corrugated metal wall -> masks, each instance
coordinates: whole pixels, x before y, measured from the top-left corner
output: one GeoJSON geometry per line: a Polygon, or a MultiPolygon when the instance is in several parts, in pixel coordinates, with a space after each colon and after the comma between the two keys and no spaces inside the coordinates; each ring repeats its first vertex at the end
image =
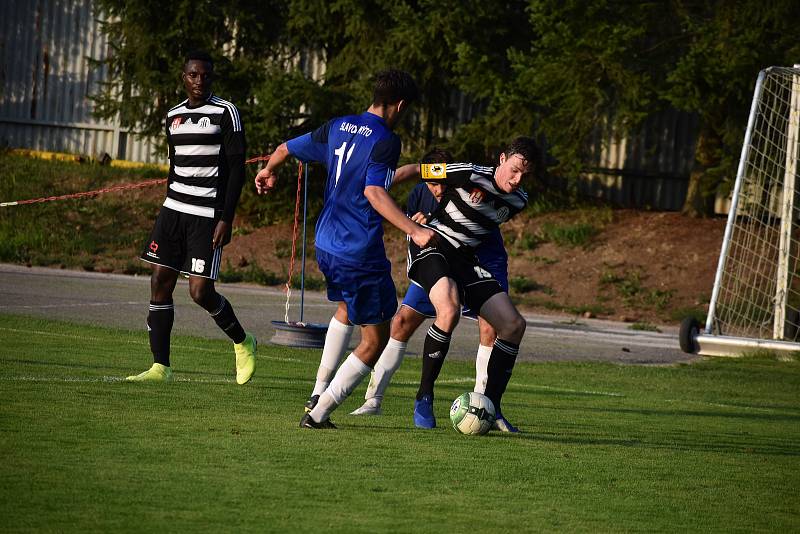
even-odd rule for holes
{"type": "Polygon", "coordinates": [[[92,102],[88,97],[105,77],[105,70],[92,67],[88,58],[103,59],[107,51],[105,39],[93,15],[91,0],[27,0],[0,2],[0,120],[0,143],[7,146],[96,156],[104,151],[113,158],[144,162],[165,163],[166,155],[154,155],[151,142],[139,140],[116,124],[95,119],[91,114],[92,102]]]}
{"type": "Polygon", "coordinates": [[[680,210],[685,198],[692,164],[698,123],[695,116],[675,110],[667,110],[650,116],[636,133],[627,138],[619,138],[610,128],[598,128],[595,132],[591,144],[592,148],[587,163],[587,171],[578,183],[579,193],[608,200],[622,206],[670,210],[680,210]]]}
{"type": "MultiPolygon", "coordinates": [[[[91,114],[92,102],[88,97],[106,75],[104,69],[92,67],[87,58],[103,59],[107,52],[105,39],[92,13],[92,0],[29,0],[25,1],[0,1],[0,142],[6,146],[82,154],[92,156],[106,151],[112,158],[143,162],[165,163],[165,155],[154,154],[152,143],[137,138],[114,123],[96,120],[91,114]]],[[[586,195],[607,199],[621,206],[671,210],[680,210],[686,193],[695,142],[696,120],[691,116],[674,110],[651,116],[636,135],[621,140],[610,129],[598,128],[593,139],[588,171],[579,182],[579,191],[586,195]]],[[[318,77],[324,70],[324,62],[316,55],[312,54],[302,60],[299,68],[318,77]]],[[[473,104],[461,95],[453,104],[458,109],[454,121],[468,119],[475,110],[473,104]]],[[[456,124],[442,125],[449,130],[456,124]]]]}

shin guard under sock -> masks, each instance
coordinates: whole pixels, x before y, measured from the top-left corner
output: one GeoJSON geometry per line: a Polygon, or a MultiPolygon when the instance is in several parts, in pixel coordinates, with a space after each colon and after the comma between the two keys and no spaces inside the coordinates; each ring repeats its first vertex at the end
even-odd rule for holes
{"type": "Polygon", "coordinates": [[[418,401],[424,396],[428,395],[433,396],[434,384],[440,372],[449,348],[451,338],[451,334],[440,329],[434,324],[428,330],[424,343],[422,369],[422,374],[419,389],[416,397],[418,401]]]}
{"type": "Polygon", "coordinates": [[[156,301],[150,301],[147,323],[151,351],[153,354],[154,362],[170,367],[170,337],[171,331],[174,321],[174,305],[172,300],[160,302],[156,301]]]}

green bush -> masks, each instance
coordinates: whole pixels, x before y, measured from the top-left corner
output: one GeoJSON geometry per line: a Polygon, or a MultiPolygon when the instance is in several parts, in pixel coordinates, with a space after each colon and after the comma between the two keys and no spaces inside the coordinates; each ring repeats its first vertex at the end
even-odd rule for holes
{"type": "Polygon", "coordinates": [[[536,282],[524,276],[514,276],[509,279],[509,286],[514,292],[519,293],[526,293],[540,289],[542,286],[536,282]]]}
{"type": "Polygon", "coordinates": [[[598,233],[598,229],[591,223],[579,223],[562,225],[551,223],[545,223],[542,227],[541,234],[544,241],[551,242],[560,246],[570,246],[575,247],[588,245],[594,236],[598,233]]]}

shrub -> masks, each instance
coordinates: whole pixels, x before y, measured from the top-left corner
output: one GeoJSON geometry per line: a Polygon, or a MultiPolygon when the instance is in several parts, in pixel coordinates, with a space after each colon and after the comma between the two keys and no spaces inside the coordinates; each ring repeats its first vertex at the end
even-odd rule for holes
{"type": "Polygon", "coordinates": [[[562,225],[551,223],[545,223],[542,227],[541,233],[544,240],[555,243],[560,246],[586,246],[598,232],[598,229],[590,223],[581,223],[562,225]]]}

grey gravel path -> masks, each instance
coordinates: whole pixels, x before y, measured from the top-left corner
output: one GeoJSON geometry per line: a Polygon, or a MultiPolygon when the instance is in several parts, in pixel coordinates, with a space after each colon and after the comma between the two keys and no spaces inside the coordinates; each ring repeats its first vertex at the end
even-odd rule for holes
{"type": "MultiPolygon", "coordinates": [[[[142,336],[146,339],[145,320],[149,295],[149,277],[95,273],[0,264],[0,314],[25,315],[128,328],[141,328],[142,336]]],[[[528,324],[519,359],[530,361],[606,361],[619,363],[665,365],[692,361],[698,357],[681,352],[678,345],[677,328],[660,326],[661,332],[632,331],[627,324],[593,319],[525,314],[528,324]]],[[[281,290],[241,284],[218,284],[218,288],[232,303],[246,330],[254,331],[263,344],[275,334],[271,320],[284,320],[286,296],[281,290]]],[[[204,311],[189,300],[187,281],[180,280],[175,292],[176,318],[174,332],[214,338],[225,338],[204,311]]],[[[477,325],[474,321],[462,320],[456,331],[449,357],[473,359],[478,343],[477,325]]],[[[304,321],[327,324],[335,308],[321,292],[305,292],[304,321]]],[[[422,327],[409,344],[409,355],[418,357],[424,337],[422,327]]],[[[290,304],[290,321],[299,320],[299,291],[294,291],[290,304]]],[[[352,341],[357,344],[358,335],[352,341]]]]}

